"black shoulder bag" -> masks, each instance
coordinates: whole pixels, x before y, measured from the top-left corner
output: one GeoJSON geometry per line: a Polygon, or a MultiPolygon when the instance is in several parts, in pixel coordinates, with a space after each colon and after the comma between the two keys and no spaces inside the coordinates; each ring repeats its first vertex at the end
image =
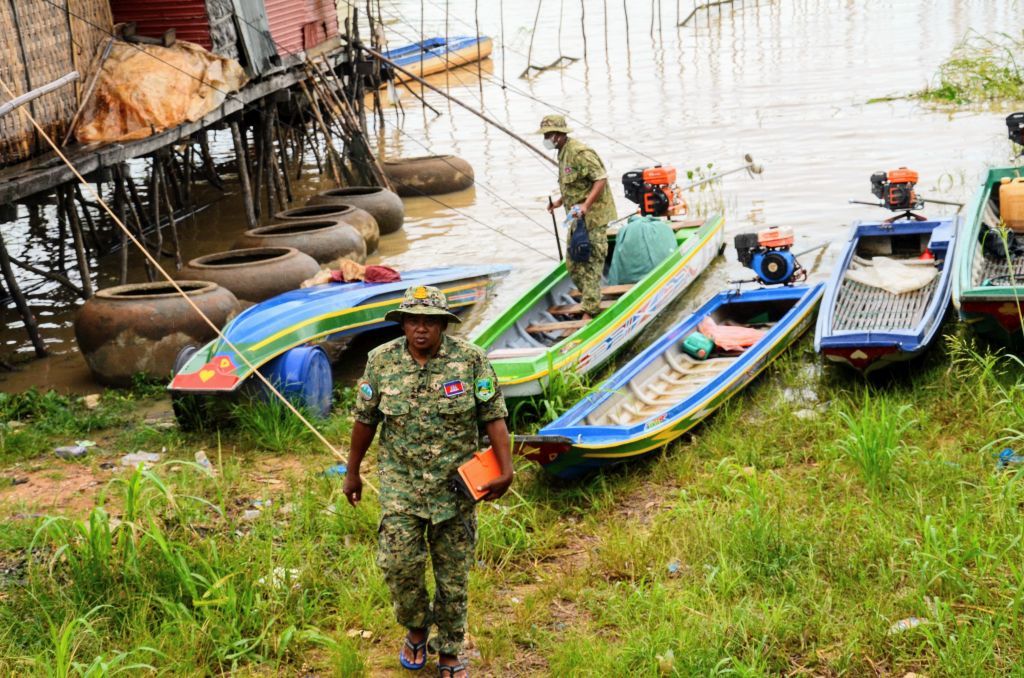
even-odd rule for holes
{"type": "Polygon", "coordinates": [[[591,256],[591,244],[584,217],[578,217],[572,222],[568,250],[568,257],[573,261],[577,263],[585,263],[589,261],[591,256]]]}

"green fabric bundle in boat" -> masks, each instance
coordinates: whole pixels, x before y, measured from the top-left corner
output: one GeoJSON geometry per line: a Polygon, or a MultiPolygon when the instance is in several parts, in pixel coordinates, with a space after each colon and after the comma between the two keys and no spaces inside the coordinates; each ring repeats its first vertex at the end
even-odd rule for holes
{"type": "Polygon", "coordinates": [[[666,220],[651,216],[633,216],[619,231],[616,238],[613,256],[608,276],[609,285],[632,284],[641,279],[674,251],[677,245],[674,233],[666,220]]]}

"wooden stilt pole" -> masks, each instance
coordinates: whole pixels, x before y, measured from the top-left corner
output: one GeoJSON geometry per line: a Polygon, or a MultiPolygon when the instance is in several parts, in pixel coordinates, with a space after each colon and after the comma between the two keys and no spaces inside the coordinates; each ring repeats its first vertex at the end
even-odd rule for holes
{"type": "Polygon", "coordinates": [[[81,278],[81,285],[86,299],[91,298],[94,293],[90,269],[80,222],[75,205],[71,188],[67,187],[63,191],[63,198],[64,208],[67,212],[68,222],[73,238],[76,257],[81,278]]]}
{"type": "MultiPolygon", "coordinates": [[[[172,243],[174,248],[174,255],[176,271],[180,271],[183,265],[181,251],[180,242],[178,234],[174,207],[166,181],[161,181],[163,188],[162,196],[165,202],[165,206],[167,211],[172,243]]],[[[161,174],[164,173],[163,167],[160,168],[161,174]]],[[[157,196],[158,201],[160,196],[157,196]]]]}
{"type": "Polygon", "coordinates": [[[201,157],[205,174],[209,183],[219,190],[224,190],[224,183],[217,173],[215,164],[212,157],[209,146],[208,131],[204,130],[199,135],[199,140],[201,157]]]}
{"type": "Polygon", "coordinates": [[[257,227],[259,223],[255,211],[253,203],[253,194],[250,182],[247,159],[240,129],[237,120],[232,120],[229,124],[231,130],[236,156],[236,161],[246,215],[247,223],[250,229],[257,227]]]}
{"type": "Polygon", "coordinates": [[[48,353],[40,336],[36,320],[19,287],[11,265],[11,261],[0,229],[0,268],[8,291],[11,295],[25,325],[26,331],[38,357],[45,357],[48,353]]]}

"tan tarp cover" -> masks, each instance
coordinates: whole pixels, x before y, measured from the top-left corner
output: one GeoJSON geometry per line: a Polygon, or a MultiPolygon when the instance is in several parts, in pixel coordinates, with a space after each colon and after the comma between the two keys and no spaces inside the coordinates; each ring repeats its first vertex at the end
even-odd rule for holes
{"type": "Polygon", "coordinates": [[[248,79],[237,61],[215,55],[192,43],[179,41],[169,48],[153,45],[115,43],[108,58],[104,63],[93,95],[87,104],[75,133],[80,143],[137,140],[201,118],[221,105],[228,93],[238,90],[248,79]]]}

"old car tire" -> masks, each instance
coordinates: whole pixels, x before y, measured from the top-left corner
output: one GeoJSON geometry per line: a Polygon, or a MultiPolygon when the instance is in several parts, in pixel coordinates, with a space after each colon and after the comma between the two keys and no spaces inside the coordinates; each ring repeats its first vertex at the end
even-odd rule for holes
{"type": "Polygon", "coordinates": [[[307,205],[350,205],[366,211],[372,215],[376,221],[381,235],[386,235],[401,229],[404,223],[405,211],[403,202],[397,194],[381,187],[367,186],[358,186],[332,189],[321,192],[307,201],[307,205]]]}
{"type": "Polygon", "coordinates": [[[474,172],[472,167],[467,161],[452,155],[439,155],[384,161],[383,168],[385,173],[395,186],[399,196],[407,197],[447,193],[463,190],[472,186],[474,182],[474,172]]]}
{"type": "Polygon", "coordinates": [[[273,224],[249,230],[243,233],[235,243],[237,248],[254,247],[292,247],[310,256],[319,263],[326,263],[345,256],[362,264],[366,258],[366,243],[363,237],[354,226],[346,221],[333,218],[326,218],[318,220],[296,220],[273,224]]]}
{"type": "Polygon", "coordinates": [[[178,274],[183,278],[212,281],[230,290],[239,300],[256,303],[299,287],[301,283],[316,274],[320,268],[315,259],[292,247],[261,247],[257,248],[239,249],[206,255],[189,261],[178,274]]]}
{"type": "Polygon", "coordinates": [[[361,235],[365,242],[366,253],[370,254],[376,251],[379,243],[380,231],[376,220],[369,212],[350,205],[308,205],[304,207],[293,208],[279,212],[275,216],[275,220],[285,222],[333,219],[345,222],[355,228],[361,235]]]}
{"type": "MultiPolygon", "coordinates": [[[[204,344],[215,336],[214,331],[169,282],[154,282],[124,285],[100,290],[78,310],[74,322],[76,340],[92,374],[101,383],[120,386],[130,385],[136,372],[159,380],[170,376],[179,352],[187,344],[204,344]]],[[[212,282],[197,280],[182,280],[177,283],[195,304],[219,329],[239,311],[239,302],[231,291],[212,282]]]]}

